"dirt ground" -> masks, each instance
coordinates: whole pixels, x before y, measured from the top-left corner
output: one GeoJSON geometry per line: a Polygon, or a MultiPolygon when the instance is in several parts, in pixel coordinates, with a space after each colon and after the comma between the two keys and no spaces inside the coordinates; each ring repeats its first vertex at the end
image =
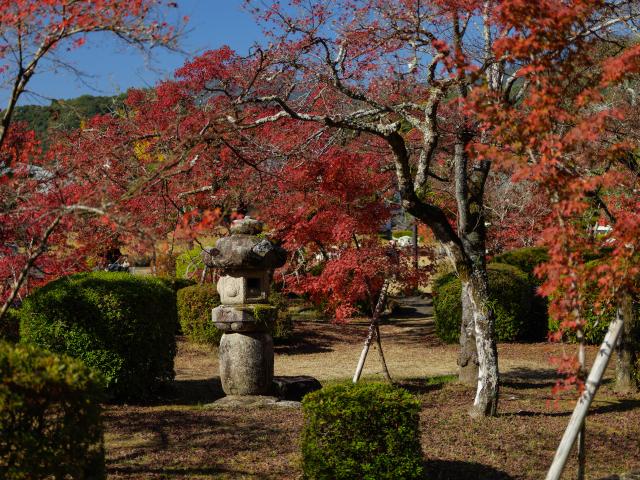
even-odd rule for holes
{"type": "MultiPolygon", "coordinates": [[[[434,337],[432,323],[423,320],[402,319],[381,327],[385,355],[394,380],[420,397],[423,405],[421,420],[422,443],[427,479],[543,479],[571,412],[575,395],[567,393],[557,401],[550,391],[557,375],[548,357],[562,353],[562,346],[547,344],[501,344],[498,349],[502,382],[499,417],[470,422],[466,412],[473,399],[474,390],[451,381],[456,370],[457,346],[443,344],[434,337]]],[[[300,479],[299,436],[303,422],[301,410],[295,408],[275,407],[232,409],[211,408],[207,405],[223,395],[218,376],[217,354],[214,350],[180,340],[176,363],[176,380],[153,404],[108,406],[105,413],[107,464],[110,478],[129,479],[213,479],[300,479]]],[[[612,474],[640,470],[640,395],[620,396],[614,393],[607,381],[596,398],[587,423],[587,479],[598,479],[612,474]]],[[[294,339],[289,345],[276,346],[275,375],[312,375],[324,383],[350,379],[353,374],[366,332],[366,324],[335,325],[311,322],[298,322],[294,339]]],[[[371,350],[364,371],[364,380],[382,380],[377,352],[371,350]]],[[[568,467],[563,478],[575,478],[575,460],[568,467]]],[[[597,349],[591,348],[588,353],[591,360],[597,349]]]]}

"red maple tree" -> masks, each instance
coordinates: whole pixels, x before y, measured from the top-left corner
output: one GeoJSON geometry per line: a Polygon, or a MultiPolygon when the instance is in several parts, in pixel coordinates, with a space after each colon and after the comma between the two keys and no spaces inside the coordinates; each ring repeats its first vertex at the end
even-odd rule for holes
{"type": "Polygon", "coordinates": [[[0,8],[0,75],[9,92],[8,104],[0,116],[0,234],[0,297],[2,301],[0,320],[28,282],[39,282],[77,269],[82,262],[85,248],[100,241],[101,236],[89,241],[89,233],[97,234],[101,228],[112,223],[107,217],[107,208],[114,204],[116,197],[100,202],[98,197],[106,198],[109,188],[104,181],[100,189],[90,190],[97,182],[82,183],[79,157],[75,165],[66,158],[64,140],[43,153],[35,136],[22,125],[12,124],[13,113],[20,97],[26,92],[30,80],[45,63],[55,60],[57,53],[82,46],[87,35],[97,32],[109,32],[140,47],[155,45],[173,46],[177,31],[162,20],[163,2],[155,0],[113,0],[89,1],[55,0],[48,1],[24,0],[1,0],[0,8]],[[79,229],[93,227],[81,234],[79,229]]]}

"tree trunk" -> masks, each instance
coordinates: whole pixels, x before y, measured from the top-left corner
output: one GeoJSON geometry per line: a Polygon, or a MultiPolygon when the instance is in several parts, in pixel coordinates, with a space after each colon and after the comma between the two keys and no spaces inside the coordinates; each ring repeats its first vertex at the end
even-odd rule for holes
{"type": "Polygon", "coordinates": [[[499,388],[498,381],[498,359],[494,331],[494,314],[489,304],[488,289],[488,282],[486,268],[482,269],[473,269],[468,284],[469,297],[473,319],[477,353],[479,367],[477,388],[474,403],[471,412],[472,417],[489,416],[495,416],[497,412],[499,388]]]}
{"type": "Polygon", "coordinates": [[[623,329],[616,347],[617,358],[616,363],[615,390],[619,392],[630,393],[637,389],[634,372],[635,360],[636,355],[633,337],[634,328],[637,321],[633,307],[633,301],[631,296],[627,294],[621,298],[618,308],[624,323],[623,329]]]}
{"type": "Polygon", "coordinates": [[[459,368],[459,381],[464,384],[476,387],[478,379],[478,360],[475,335],[474,332],[474,324],[469,290],[471,289],[469,282],[462,282],[461,296],[462,316],[460,338],[460,350],[457,363],[459,368]]]}

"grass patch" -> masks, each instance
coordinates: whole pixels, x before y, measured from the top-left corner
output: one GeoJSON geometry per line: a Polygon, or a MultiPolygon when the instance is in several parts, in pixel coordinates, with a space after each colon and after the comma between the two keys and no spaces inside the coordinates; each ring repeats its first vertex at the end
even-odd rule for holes
{"type": "Polygon", "coordinates": [[[438,386],[457,381],[458,376],[454,374],[448,375],[440,375],[431,377],[427,377],[425,384],[428,386],[438,386]]]}

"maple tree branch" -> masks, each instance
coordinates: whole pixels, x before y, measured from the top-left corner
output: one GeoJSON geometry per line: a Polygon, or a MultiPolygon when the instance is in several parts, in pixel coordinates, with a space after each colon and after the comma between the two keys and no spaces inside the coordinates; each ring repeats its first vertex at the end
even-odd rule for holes
{"type": "Polygon", "coordinates": [[[48,250],[48,240],[59,224],[64,214],[59,214],[50,224],[44,232],[37,248],[29,255],[24,264],[17,279],[15,280],[8,297],[0,308],[0,321],[3,321],[5,315],[8,310],[16,299],[21,288],[28,276],[31,269],[38,258],[48,250]]]}

